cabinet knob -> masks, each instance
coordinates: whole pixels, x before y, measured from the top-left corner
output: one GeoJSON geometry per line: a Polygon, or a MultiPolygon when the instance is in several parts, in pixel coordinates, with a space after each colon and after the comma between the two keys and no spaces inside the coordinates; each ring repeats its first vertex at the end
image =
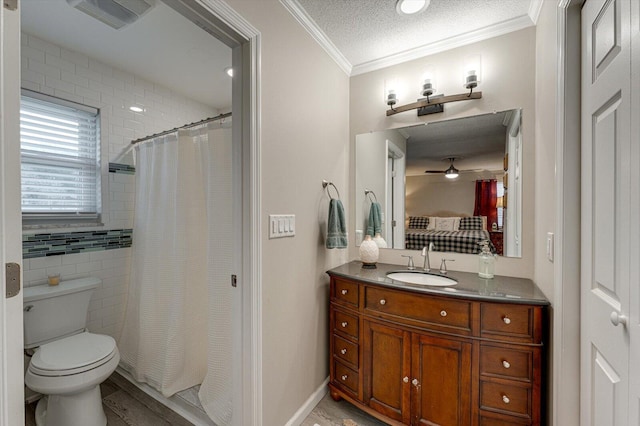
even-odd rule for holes
{"type": "Polygon", "coordinates": [[[505,404],[509,404],[510,402],[510,400],[508,396],[503,394],[502,399],[505,404]]]}
{"type": "Polygon", "coordinates": [[[343,354],[343,355],[347,353],[347,349],[344,348],[340,350],[341,354],[343,354]]]}
{"type": "Polygon", "coordinates": [[[412,381],[412,384],[417,387],[419,383],[419,382],[415,377],[412,381]]]}
{"type": "Polygon", "coordinates": [[[344,295],[345,295],[349,292],[348,291],[347,289],[343,289],[342,291],[341,289],[341,294],[344,295]]]}
{"type": "Polygon", "coordinates": [[[342,322],[341,325],[343,328],[346,328],[348,324],[347,322],[342,322]]]}
{"type": "Polygon", "coordinates": [[[447,315],[447,314],[446,310],[442,310],[440,313],[440,314],[442,317],[446,317],[447,315]]]}
{"type": "Polygon", "coordinates": [[[385,299],[381,299],[379,303],[382,305],[385,305],[386,304],[386,300],[385,299]]]}
{"type": "Polygon", "coordinates": [[[408,375],[407,377],[406,375],[403,379],[404,384],[405,383],[408,383],[409,381],[408,375]]]}
{"type": "Polygon", "coordinates": [[[503,318],[503,322],[508,325],[509,324],[511,323],[511,319],[507,316],[504,316],[503,318]]]}
{"type": "Polygon", "coordinates": [[[342,381],[346,381],[348,377],[347,375],[342,375],[341,377],[342,381]]]}
{"type": "Polygon", "coordinates": [[[502,364],[505,369],[509,369],[511,365],[510,364],[508,361],[504,360],[503,359],[502,364]]]}

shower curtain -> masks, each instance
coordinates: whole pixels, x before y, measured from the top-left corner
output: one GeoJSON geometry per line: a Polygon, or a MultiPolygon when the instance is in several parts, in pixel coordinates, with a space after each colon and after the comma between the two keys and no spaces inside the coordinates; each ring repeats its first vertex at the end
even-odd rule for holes
{"type": "Polygon", "coordinates": [[[123,364],[136,380],[149,384],[167,396],[201,383],[199,396],[204,409],[218,425],[231,424],[232,404],[232,356],[231,315],[232,297],[229,282],[232,271],[233,248],[231,130],[215,123],[195,129],[183,130],[136,146],[136,199],[130,286],[123,330],[118,343],[123,364]]]}

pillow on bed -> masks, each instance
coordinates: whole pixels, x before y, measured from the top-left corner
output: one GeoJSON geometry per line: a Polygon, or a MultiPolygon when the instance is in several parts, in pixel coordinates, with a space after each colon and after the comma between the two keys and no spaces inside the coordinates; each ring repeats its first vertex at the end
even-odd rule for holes
{"type": "Polygon", "coordinates": [[[438,231],[454,231],[455,228],[456,218],[450,217],[452,218],[436,218],[435,230],[438,231]]]}
{"type": "Polygon", "coordinates": [[[426,229],[430,231],[434,231],[435,229],[437,217],[429,217],[428,225],[426,229]]]}
{"type": "Polygon", "coordinates": [[[409,224],[408,228],[427,229],[429,224],[429,217],[419,216],[410,216],[409,219],[409,224]]]}
{"type": "Polygon", "coordinates": [[[460,220],[459,230],[483,230],[483,224],[482,217],[478,216],[472,217],[465,217],[460,220]]]}

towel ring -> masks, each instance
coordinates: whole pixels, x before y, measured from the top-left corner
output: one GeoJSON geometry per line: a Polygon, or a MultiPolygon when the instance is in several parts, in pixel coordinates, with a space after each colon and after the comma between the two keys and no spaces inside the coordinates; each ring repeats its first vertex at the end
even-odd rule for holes
{"type": "Polygon", "coordinates": [[[364,189],[365,197],[368,197],[371,202],[376,202],[377,204],[377,198],[375,194],[372,190],[364,189]],[[373,199],[372,200],[371,195],[373,195],[373,199]]]}
{"type": "Polygon", "coordinates": [[[329,186],[332,186],[335,190],[337,194],[337,198],[339,199],[341,198],[338,190],[336,186],[331,182],[329,182],[325,180],[323,180],[322,183],[322,187],[325,188],[326,191],[328,195],[332,200],[333,198],[330,193],[329,188],[329,186]]]}

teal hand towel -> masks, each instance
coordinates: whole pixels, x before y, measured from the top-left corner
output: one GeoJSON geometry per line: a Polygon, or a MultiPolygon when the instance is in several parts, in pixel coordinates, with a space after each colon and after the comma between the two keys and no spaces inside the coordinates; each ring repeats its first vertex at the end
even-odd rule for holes
{"type": "Polygon", "coordinates": [[[380,204],[376,202],[372,202],[370,209],[368,222],[367,226],[366,235],[369,235],[373,237],[377,234],[382,233],[382,229],[381,208],[380,204]]]}
{"type": "Polygon", "coordinates": [[[347,248],[347,236],[345,215],[344,208],[341,201],[338,199],[330,199],[328,219],[326,246],[327,249],[340,248],[347,248]]]}

